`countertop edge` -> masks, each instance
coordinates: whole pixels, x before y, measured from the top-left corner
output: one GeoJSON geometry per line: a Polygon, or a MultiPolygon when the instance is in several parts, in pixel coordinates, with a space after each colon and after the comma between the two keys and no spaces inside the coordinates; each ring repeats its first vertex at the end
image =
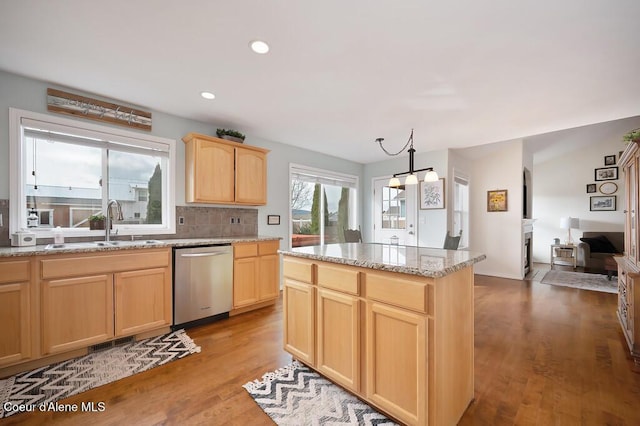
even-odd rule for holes
{"type": "Polygon", "coordinates": [[[363,261],[355,259],[348,259],[331,256],[326,256],[314,254],[294,252],[279,249],[278,253],[289,256],[333,263],[360,267],[377,270],[421,276],[432,278],[441,278],[466,268],[486,259],[486,255],[480,254],[469,259],[444,268],[440,270],[423,270],[412,267],[397,265],[391,265],[382,263],[363,261]]]}
{"type": "Polygon", "coordinates": [[[193,247],[211,245],[229,245],[237,243],[259,242],[263,241],[282,240],[282,237],[256,236],[240,236],[236,237],[202,238],[188,239],[190,238],[170,239],[163,240],[158,238],[159,243],[151,244],[147,244],[143,243],[118,246],[72,247],[68,248],[49,250],[44,248],[48,245],[41,245],[22,247],[0,247],[0,258],[25,257],[36,255],[50,255],[80,253],[88,253],[114,251],[147,249],[173,247],[193,247]]]}

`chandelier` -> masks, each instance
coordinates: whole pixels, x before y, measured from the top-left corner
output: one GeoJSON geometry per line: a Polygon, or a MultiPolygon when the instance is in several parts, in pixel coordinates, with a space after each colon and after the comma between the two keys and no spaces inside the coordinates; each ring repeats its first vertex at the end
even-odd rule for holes
{"type": "Polygon", "coordinates": [[[408,152],[409,154],[409,170],[407,171],[393,174],[393,175],[388,184],[389,187],[399,187],[401,184],[398,176],[408,175],[407,176],[404,183],[406,185],[414,185],[418,183],[416,172],[426,171],[424,179],[425,182],[433,182],[438,180],[439,178],[437,174],[433,169],[433,167],[418,169],[414,169],[414,156],[415,150],[413,147],[413,128],[412,130],[409,139],[405,145],[398,152],[394,153],[387,151],[382,144],[385,138],[377,138],[376,141],[384,152],[389,156],[396,156],[401,153],[409,146],[408,152]]]}

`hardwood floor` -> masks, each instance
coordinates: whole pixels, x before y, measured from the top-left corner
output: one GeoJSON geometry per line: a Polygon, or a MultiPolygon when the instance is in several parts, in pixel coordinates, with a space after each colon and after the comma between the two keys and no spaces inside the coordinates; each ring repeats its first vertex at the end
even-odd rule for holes
{"type": "MultiPolygon", "coordinates": [[[[615,314],[617,295],[539,284],[545,270],[536,268],[527,280],[511,280],[477,275],[475,283],[475,399],[460,421],[459,425],[640,425],[640,374],[632,372],[632,362],[615,314]]],[[[105,402],[106,410],[101,413],[24,413],[0,420],[0,424],[40,425],[45,424],[76,425],[251,425],[272,424],[241,386],[245,383],[290,362],[291,357],[282,350],[282,307],[280,301],[276,306],[237,316],[227,320],[188,330],[188,334],[202,347],[203,352],[61,401],[65,403],[105,402]]]]}

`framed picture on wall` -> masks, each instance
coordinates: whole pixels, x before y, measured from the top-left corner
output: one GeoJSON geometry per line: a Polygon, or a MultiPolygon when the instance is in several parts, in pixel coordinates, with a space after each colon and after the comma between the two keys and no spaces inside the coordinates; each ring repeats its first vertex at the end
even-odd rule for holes
{"type": "Polygon", "coordinates": [[[614,180],[618,180],[618,167],[607,167],[603,168],[595,168],[595,181],[614,180]]]}
{"type": "Polygon", "coordinates": [[[610,195],[608,196],[590,196],[590,211],[616,211],[616,195],[610,195]]]}
{"type": "Polygon", "coordinates": [[[445,209],[445,193],[444,178],[440,178],[439,180],[432,182],[428,182],[420,181],[420,209],[445,209]]]}
{"type": "Polygon", "coordinates": [[[597,188],[596,184],[587,184],[586,187],[586,192],[589,193],[593,193],[597,192],[597,188]]]}
{"type": "Polygon", "coordinates": [[[502,190],[491,190],[487,191],[487,212],[503,212],[508,210],[507,190],[506,189],[502,190]]]}
{"type": "Polygon", "coordinates": [[[607,166],[612,166],[616,164],[616,156],[614,155],[608,155],[604,157],[604,165],[607,166]]]}

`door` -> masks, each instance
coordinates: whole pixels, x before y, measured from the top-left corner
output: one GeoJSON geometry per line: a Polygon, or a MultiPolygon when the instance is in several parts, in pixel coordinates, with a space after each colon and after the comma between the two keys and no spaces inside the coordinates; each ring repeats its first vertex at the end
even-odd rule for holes
{"type": "Polygon", "coordinates": [[[418,185],[410,185],[397,187],[388,187],[389,177],[385,178],[379,178],[374,180],[374,242],[381,243],[392,243],[394,237],[398,237],[398,245],[417,245],[417,228],[416,226],[418,185]]]}
{"type": "Polygon", "coordinates": [[[166,293],[170,286],[170,277],[167,268],[156,268],[154,269],[116,273],[114,277],[115,287],[115,336],[131,335],[171,324],[170,296],[166,293]]]}

